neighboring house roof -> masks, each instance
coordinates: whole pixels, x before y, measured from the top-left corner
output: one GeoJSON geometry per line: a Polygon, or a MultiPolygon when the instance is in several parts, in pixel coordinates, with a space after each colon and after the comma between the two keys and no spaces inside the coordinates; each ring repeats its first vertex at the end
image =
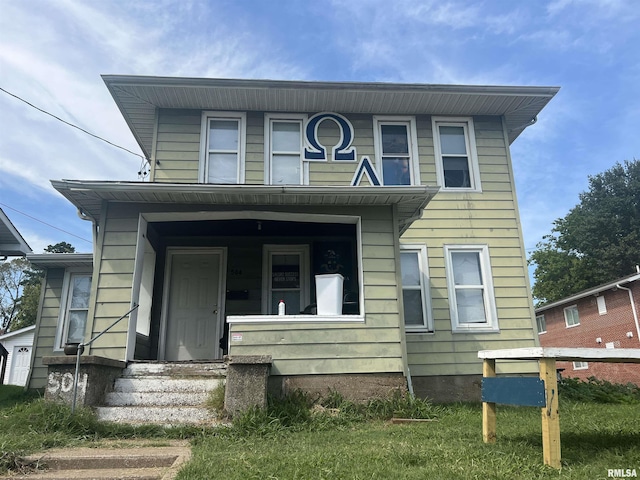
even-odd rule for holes
{"type": "Polygon", "coordinates": [[[148,159],[151,155],[157,108],[284,112],[311,112],[334,111],[342,113],[358,113],[384,115],[408,115],[428,113],[438,115],[481,115],[504,116],[510,143],[528,126],[534,123],[538,114],[559,90],[559,87],[511,86],[482,86],[415,84],[254,80],[104,75],[103,79],[131,130],[148,159]]]}
{"type": "Polygon", "coordinates": [[[585,290],[576,294],[535,309],[536,314],[541,313],[552,308],[570,303],[573,303],[580,299],[606,291],[615,288],[617,285],[629,283],[640,280],[640,273],[636,273],[613,281],[608,283],[597,286],[587,290],[585,290]]]}
{"type": "Polygon", "coordinates": [[[185,184],[133,182],[119,182],[63,180],[50,182],[56,189],[85,214],[95,218],[99,217],[103,201],[184,204],[261,206],[259,205],[372,206],[397,205],[398,232],[403,233],[415,219],[419,218],[423,210],[438,191],[440,187],[416,186],[355,187],[349,186],[305,186],[247,185],[185,184]]]}
{"type": "Polygon", "coordinates": [[[6,340],[12,337],[18,336],[22,334],[24,334],[30,331],[35,329],[35,325],[31,325],[18,330],[14,331],[1,335],[0,336],[0,341],[6,340]]]}
{"type": "Polygon", "coordinates": [[[13,256],[23,256],[32,251],[30,247],[0,207],[0,257],[13,256]]]}
{"type": "Polygon", "coordinates": [[[45,268],[63,268],[84,267],[88,267],[92,266],[93,259],[93,255],[89,253],[45,253],[43,254],[31,254],[27,255],[27,259],[35,266],[45,268]]]}

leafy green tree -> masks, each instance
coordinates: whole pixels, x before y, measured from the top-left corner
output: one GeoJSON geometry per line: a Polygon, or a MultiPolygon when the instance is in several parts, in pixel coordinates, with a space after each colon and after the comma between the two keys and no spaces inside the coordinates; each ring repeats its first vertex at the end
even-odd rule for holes
{"type": "MultiPolygon", "coordinates": [[[[33,266],[26,258],[18,258],[0,264],[0,331],[14,331],[35,324],[37,317],[41,288],[41,283],[45,272],[33,266]]],[[[67,242],[60,242],[54,245],[49,245],[44,249],[44,253],[75,253],[75,248],[67,242]]]]}
{"type": "Polygon", "coordinates": [[[531,256],[529,262],[535,265],[533,295],[539,304],[549,303],[591,287],[628,275],[635,271],[635,265],[640,263],[640,159],[616,164],[605,172],[589,177],[589,190],[580,194],[580,202],[565,217],[555,220],[551,235],[545,236],[531,256]]]}

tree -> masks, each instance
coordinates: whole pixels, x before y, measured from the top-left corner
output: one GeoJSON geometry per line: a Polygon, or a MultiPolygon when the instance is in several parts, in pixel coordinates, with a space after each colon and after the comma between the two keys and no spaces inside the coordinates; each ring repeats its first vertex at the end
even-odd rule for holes
{"type": "MultiPolygon", "coordinates": [[[[18,258],[0,264],[0,332],[17,330],[35,324],[37,317],[41,288],[41,283],[45,272],[33,266],[26,258],[18,258]]],[[[49,245],[44,249],[44,253],[75,253],[75,248],[67,242],[60,242],[54,245],[49,245]]]]}
{"type": "Polygon", "coordinates": [[[30,262],[23,258],[15,258],[10,261],[0,264],[0,332],[8,331],[12,323],[19,314],[19,305],[22,292],[22,283],[26,276],[25,272],[30,266],[30,262]]]}
{"type": "Polygon", "coordinates": [[[555,219],[551,235],[545,236],[531,256],[529,262],[535,265],[533,295],[539,304],[549,303],[584,290],[630,274],[635,271],[635,265],[640,262],[640,159],[616,164],[605,172],[589,177],[589,190],[580,194],[580,202],[563,218],[555,219]]]}

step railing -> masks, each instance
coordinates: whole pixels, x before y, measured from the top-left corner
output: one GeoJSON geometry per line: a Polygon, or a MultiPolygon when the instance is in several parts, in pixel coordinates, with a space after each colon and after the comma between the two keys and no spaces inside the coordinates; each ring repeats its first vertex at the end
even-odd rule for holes
{"type": "MultiPolygon", "coordinates": [[[[134,303],[133,307],[110,325],[87,342],[83,342],[77,345],[76,356],[76,363],[74,381],[73,390],[72,413],[76,412],[75,411],[77,395],[77,390],[79,378],[80,359],[85,347],[89,346],[123,319],[128,316],[140,306],[134,303]]],[[[65,353],[67,353],[67,349],[65,347],[65,353]]],[[[76,348],[76,345],[72,346],[76,348]]]]}

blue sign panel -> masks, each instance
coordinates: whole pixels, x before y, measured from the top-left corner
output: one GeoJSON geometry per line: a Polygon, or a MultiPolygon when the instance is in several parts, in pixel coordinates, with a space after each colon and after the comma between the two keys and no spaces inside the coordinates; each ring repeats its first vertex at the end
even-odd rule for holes
{"type": "Polygon", "coordinates": [[[545,385],[543,380],[533,377],[485,377],[482,381],[482,402],[527,406],[546,407],[545,394],[545,385]]]}

